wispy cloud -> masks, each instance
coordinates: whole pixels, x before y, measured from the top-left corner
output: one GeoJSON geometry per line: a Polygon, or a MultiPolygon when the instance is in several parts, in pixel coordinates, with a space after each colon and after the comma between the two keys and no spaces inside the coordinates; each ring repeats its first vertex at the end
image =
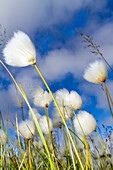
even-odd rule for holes
{"type": "Polygon", "coordinates": [[[106,0],[102,0],[101,4],[99,0],[94,1],[92,0],[85,0],[87,1],[79,0],[72,0],[71,2],[67,0],[61,0],[63,1],[58,0],[56,1],[52,0],[45,1],[47,0],[37,0],[39,1],[33,0],[28,0],[30,1],[24,0],[17,1],[13,0],[6,1],[8,0],[3,0],[1,1],[0,2],[0,21],[3,26],[6,27],[8,33],[12,33],[12,31],[18,31],[16,30],[21,29],[24,31],[29,32],[33,32],[38,28],[42,28],[42,27],[46,28],[51,26],[55,24],[67,22],[70,17],[71,17],[79,10],[86,7],[92,10],[92,11],[96,11],[101,9],[104,8],[105,4],[106,4],[106,0]]]}

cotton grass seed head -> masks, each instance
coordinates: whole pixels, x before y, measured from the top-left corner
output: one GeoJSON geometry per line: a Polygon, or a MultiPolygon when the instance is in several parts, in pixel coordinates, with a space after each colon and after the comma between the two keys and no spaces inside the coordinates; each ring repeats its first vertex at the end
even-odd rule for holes
{"type": "Polygon", "coordinates": [[[82,101],[81,97],[77,92],[72,90],[69,94],[69,91],[68,90],[64,88],[65,89],[61,89],[57,91],[56,91],[55,95],[56,93],[56,101],[58,102],[59,106],[64,106],[62,105],[66,106],[71,107],[76,110],[80,110],[82,105],[82,101]]]}
{"type": "Polygon", "coordinates": [[[34,102],[35,105],[39,107],[48,107],[52,100],[52,98],[50,94],[50,92],[49,94],[46,90],[45,92],[41,87],[37,89],[33,96],[34,102]]]}
{"type": "Polygon", "coordinates": [[[61,128],[63,122],[61,118],[62,117],[56,116],[54,116],[52,121],[53,123],[53,127],[61,128]]]}
{"type": "Polygon", "coordinates": [[[80,95],[75,91],[71,91],[69,97],[69,104],[72,108],[76,110],[80,110],[82,106],[82,99],[80,95]]]}
{"type": "MultiPolygon", "coordinates": [[[[89,113],[85,111],[80,111],[78,115],[77,116],[84,132],[86,134],[84,135],[89,135],[95,131],[97,127],[97,124],[95,119],[92,114],[89,113]]],[[[76,131],[79,135],[83,135],[83,134],[77,119],[76,118],[75,116],[74,121],[74,126],[76,131]]]]}
{"type": "Polygon", "coordinates": [[[28,35],[21,31],[16,32],[18,33],[14,33],[14,35],[9,41],[6,45],[6,46],[3,51],[4,58],[6,63],[9,65],[17,67],[22,67],[35,64],[36,62],[36,50],[32,42],[28,36],[28,35]]]}
{"type": "Polygon", "coordinates": [[[56,98],[56,100],[60,107],[61,106],[64,104],[64,106],[67,105],[68,101],[69,103],[69,91],[67,89],[63,88],[63,89],[58,90],[55,92],[56,98]]]}
{"type": "Polygon", "coordinates": [[[5,144],[5,140],[6,136],[4,131],[1,129],[0,130],[0,144],[5,144]]]}
{"type": "Polygon", "coordinates": [[[89,64],[89,66],[86,70],[84,76],[83,75],[84,79],[85,79],[90,82],[98,84],[100,84],[106,81],[107,77],[107,69],[105,64],[104,63],[104,62],[97,60],[94,62],[89,64]]]}
{"type": "Polygon", "coordinates": [[[35,132],[35,126],[32,120],[27,119],[27,120],[20,122],[18,128],[22,136],[28,139],[30,139],[35,132]]]}
{"type": "MultiPolygon", "coordinates": [[[[41,129],[43,133],[47,135],[48,133],[49,135],[48,125],[47,121],[46,116],[42,116],[39,120],[39,124],[41,129]]],[[[53,130],[53,124],[51,119],[49,117],[49,119],[50,132],[54,131],[53,130]]]]}

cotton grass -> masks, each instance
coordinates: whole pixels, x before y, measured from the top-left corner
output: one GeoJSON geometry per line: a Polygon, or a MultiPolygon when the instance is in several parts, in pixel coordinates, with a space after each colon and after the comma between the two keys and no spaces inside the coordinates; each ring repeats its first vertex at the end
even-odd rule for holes
{"type": "Polygon", "coordinates": [[[79,135],[83,135],[80,125],[81,125],[83,130],[85,134],[85,135],[89,135],[95,131],[97,127],[97,124],[95,119],[92,114],[89,113],[85,111],[80,111],[78,115],[77,114],[78,120],[77,119],[75,116],[74,121],[74,126],[76,131],[79,135]],[[80,123],[80,124],[79,126],[78,119],[80,123]]]}
{"type": "Polygon", "coordinates": [[[72,91],[69,93],[70,92],[66,89],[64,88],[62,89],[61,89],[57,91],[56,91],[55,95],[56,93],[56,101],[58,102],[59,106],[64,106],[62,105],[66,106],[71,107],[76,110],[80,110],[82,106],[82,101],[81,97],[76,91],[72,91]]]}
{"type": "Polygon", "coordinates": [[[45,92],[41,87],[36,88],[38,89],[33,93],[33,101],[36,106],[41,107],[48,107],[52,100],[52,98],[50,94],[50,92],[49,94],[46,90],[45,92]]]}
{"type": "MultiPolygon", "coordinates": [[[[42,116],[39,120],[39,124],[41,129],[43,133],[47,135],[48,133],[49,135],[49,132],[47,120],[46,116],[42,116]]],[[[53,130],[53,124],[51,119],[49,117],[49,124],[50,132],[54,131],[53,130]]]]}
{"type": "Polygon", "coordinates": [[[107,77],[107,70],[106,66],[103,61],[96,60],[95,62],[90,63],[88,68],[86,70],[83,77],[85,77],[83,78],[90,82],[100,84],[106,81],[107,77]]]}
{"type": "Polygon", "coordinates": [[[26,119],[26,120],[19,123],[18,128],[21,135],[27,139],[30,139],[35,132],[35,126],[33,122],[33,121],[26,119]]]}
{"type": "Polygon", "coordinates": [[[28,35],[21,31],[16,32],[18,33],[14,33],[14,36],[10,39],[6,45],[6,46],[3,51],[4,58],[6,63],[9,65],[17,67],[22,67],[35,64],[36,62],[36,51],[34,46],[32,42],[28,36],[28,35]]]}

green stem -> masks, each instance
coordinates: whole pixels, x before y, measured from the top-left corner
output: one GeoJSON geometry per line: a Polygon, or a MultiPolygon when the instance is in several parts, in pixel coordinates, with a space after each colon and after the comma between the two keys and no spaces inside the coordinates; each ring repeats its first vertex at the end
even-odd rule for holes
{"type": "Polygon", "coordinates": [[[106,157],[110,168],[112,170],[112,169],[109,158],[108,157],[106,153],[105,149],[99,136],[96,130],[95,132],[96,134],[100,143],[102,147],[106,157]]]}
{"type": "Polygon", "coordinates": [[[80,158],[76,147],[72,137],[70,133],[67,125],[65,120],[59,107],[56,101],[54,96],[51,91],[47,83],[39,69],[35,63],[34,65],[35,67],[43,81],[47,88],[49,92],[50,93],[53,100],[58,110],[63,121],[66,128],[68,134],[72,143],[76,154],[79,161],[80,165],[82,169],[83,170],[84,170],[83,164],[80,158]]]}
{"type": "Polygon", "coordinates": [[[108,103],[111,113],[111,114],[113,118],[113,114],[112,110],[109,99],[106,86],[105,81],[104,83],[105,91],[108,103]]]}
{"type": "Polygon", "coordinates": [[[0,59],[0,61],[1,63],[6,70],[7,71],[14,82],[16,86],[20,92],[28,106],[30,110],[35,123],[41,138],[45,148],[47,152],[50,163],[51,169],[55,169],[55,167],[53,165],[49,151],[46,143],[41,129],[38,122],[32,109],[25,95],[21,90],[14,78],[8,69],[0,59]]]}

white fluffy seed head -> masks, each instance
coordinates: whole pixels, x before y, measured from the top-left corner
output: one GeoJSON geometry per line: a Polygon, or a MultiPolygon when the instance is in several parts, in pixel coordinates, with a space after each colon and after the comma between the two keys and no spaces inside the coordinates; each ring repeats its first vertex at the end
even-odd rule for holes
{"type": "Polygon", "coordinates": [[[68,101],[69,103],[69,93],[67,89],[63,88],[64,89],[57,90],[55,94],[56,96],[56,100],[60,107],[61,106],[64,104],[64,106],[67,105],[68,101]]]}
{"type": "Polygon", "coordinates": [[[69,93],[67,89],[63,89],[56,91],[56,101],[58,102],[59,106],[63,106],[63,103],[65,107],[66,106],[73,107],[73,109],[78,110],[80,110],[82,105],[82,101],[81,97],[76,91],[72,91],[69,93]]]}
{"type": "Polygon", "coordinates": [[[107,69],[105,64],[104,63],[104,62],[97,60],[94,62],[89,64],[89,66],[86,70],[84,76],[83,75],[84,79],[85,79],[90,82],[98,84],[100,84],[106,81],[107,77],[107,69]]]}
{"type": "Polygon", "coordinates": [[[49,94],[46,90],[45,92],[41,87],[37,89],[33,96],[34,100],[34,104],[39,107],[48,107],[52,100],[52,98],[50,94],[50,92],[49,94]]]}
{"type": "Polygon", "coordinates": [[[5,139],[6,137],[5,133],[1,128],[0,130],[0,144],[4,144],[5,143],[5,139]]]}
{"type": "MultiPolygon", "coordinates": [[[[97,124],[95,119],[92,114],[89,113],[85,111],[80,111],[78,115],[77,116],[84,132],[86,134],[84,135],[89,135],[95,131],[97,127],[97,124]]],[[[76,131],[79,135],[83,135],[83,134],[77,119],[76,118],[75,116],[74,121],[74,126],[76,131]]]]}
{"type": "Polygon", "coordinates": [[[4,58],[6,63],[9,65],[17,67],[22,67],[35,64],[36,62],[36,50],[32,42],[28,36],[28,35],[21,31],[16,32],[18,33],[14,33],[14,35],[9,41],[6,45],[6,46],[3,51],[4,58]]]}
{"type": "Polygon", "coordinates": [[[20,122],[18,128],[20,132],[20,134],[24,137],[28,139],[30,139],[35,132],[35,126],[32,120],[27,119],[27,120],[20,122]]]}
{"type": "Polygon", "coordinates": [[[80,110],[82,106],[82,99],[80,95],[75,91],[71,91],[69,97],[69,103],[72,108],[73,106],[73,109],[78,110],[80,110]]]}
{"type": "MultiPolygon", "coordinates": [[[[46,116],[42,116],[39,120],[39,124],[41,129],[43,133],[47,135],[48,133],[49,135],[48,125],[47,121],[46,116]]],[[[49,117],[49,122],[50,132],[54,131],[53,130],[53,124],[51,119],[49,117]]]]}
{"type": "Polygon", "coordinates": [[[62,117],[55,116],[57,117],[53,117],[52,123],[53,121],[53,127],[61,128],[63,122],[61,118],[62,117]]]}
{"type": "MultiPolygon", "coordinates": [[[[33,111],[37,120],[38,120],[42,117],[41,116],[37,109],[36,108],[32,108],[33,111]]],[[[33,119],[30,109],[29,111],[29,119],[32,120],[33,120],[33,119]]]]}

